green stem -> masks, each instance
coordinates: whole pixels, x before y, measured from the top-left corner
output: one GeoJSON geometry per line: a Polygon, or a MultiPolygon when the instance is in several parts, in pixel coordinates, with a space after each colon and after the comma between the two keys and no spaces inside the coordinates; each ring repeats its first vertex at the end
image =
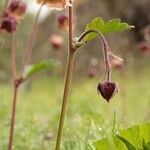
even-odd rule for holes
{"type": "MultiPolygon", "coordinates": [[[[63,98],[62,102],[61,113],[60,118],[58,131],[57,136],[56,145],[55,150],[60,150],[60,146],[61,142],[62,134],[65,118],[66,113],[67,109],[68,98],[69,98],[71,84],[73,71],[74,67],[73,64],[74,66],[74,60],[75,50],[74,52],[72,44],[73,34],[72,28],[73,16],[73,10],[72,6],[70,6],[69,7],[69,40],[68,57],[67,68],[66,73],[64,89],[63,98]]],[[[72,0],[70,0],[71,5],[72,5],[72,0]]]]}
{"type": "Polygon", "coordinates": [[[68,63],[66,75],[64,90],[62,105],[60,118],[58,131],[57,136],[56,146],[55,150],[60,150],[60,145],[62,134],[62,132],[64,124],[65,116],[67,108],[67,104],[69,96],[71,83],[72,79],[73,66],[74,62],[74,53],[71,53],[69,54],[68,63]]]}

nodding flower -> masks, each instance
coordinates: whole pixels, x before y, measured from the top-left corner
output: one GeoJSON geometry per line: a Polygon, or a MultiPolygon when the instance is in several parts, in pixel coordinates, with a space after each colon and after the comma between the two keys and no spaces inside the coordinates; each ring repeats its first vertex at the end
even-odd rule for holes
{"type": "Polygon", "coordinates": [[[54,8],[61,9],[65,8],[65,7],[70,5],[70,4],[69,0],[37,0],[37,3],[49,5],[47,6],[54,8]]]}
{"type": "Polygon", "coordinates": [[[66,14],[60,14],[62,15],[58,16],[58,28],[66,31],[67,29],[68,31],[69,25],[69,20],[68,16],[64,15],[66,14]]]}
{"type": "Polygon", "coordinates": [[[25,14],[27,9],[27,6],[23,1],[19,0],[13,0],[10,4],[8,8],[8,11],[13,15],[18,18],[22,18],[25,14]]]}
{"type": "Polygon", "coordinates": [[[18,24],[17,19],[9,13],[7,12],[6,11],[2,17],[1,23],[0,26],[0,30],[6,32],[11,33],[15,32],[18,24]]]}
{"type": "Polygon", "coordinates": [[[118,92],[118,86],[115,82],[111,81],[106,81],[98,83],[97,90],[99,95],[100,93],[101,95],[109,104],[110,99],[118,92]]]}

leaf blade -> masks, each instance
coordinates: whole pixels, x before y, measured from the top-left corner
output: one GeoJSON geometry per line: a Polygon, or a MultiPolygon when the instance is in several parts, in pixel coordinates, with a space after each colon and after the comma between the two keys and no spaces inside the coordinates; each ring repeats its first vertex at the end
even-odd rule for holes
{"type": "Polygon", "coordinates": [[[32,76],[33,75],[41,71],[46,69],[51,68],[56,65],[58,64],[58,62],[51,60],[45,60],[41,62],[33,65],[29,65],[25,67],[25,69],[23,73],[23,79],[25,80],[32,76]]]}
{"type": "MultiPolygon", "coordinates": [[[[131,26],[124,22],[121,22],[121,20],[117,18],[118,19],[112,19],[106,22],[100,17],[93,19],[89,24],[88,23],[86,27],[86,31],[89,30],[96,30],[103,34],[104,35],[108,35],[114,33],[123,31],[133,28],[133,26],[131,26]]],[[[89,41],[95,39],[97,37],[96,33],[91,33],[89,34],[85,37],[85,41],[89,41]]]]}

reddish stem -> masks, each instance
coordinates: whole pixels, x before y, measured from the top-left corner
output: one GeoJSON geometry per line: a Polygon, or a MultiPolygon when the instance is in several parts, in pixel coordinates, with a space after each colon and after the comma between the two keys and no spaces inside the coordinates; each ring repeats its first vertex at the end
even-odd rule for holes
{"type": "Polygon", "coordinates": [[[17,99],[18,85],[15,85],[14,83],[14,90],[13,103],[12,107],[11,120],[11,125],[10,130],[9,141],[8,150],[12,150],[14,138],[14,128],[15,124],[16,112],[16,107],[17,99]]]}

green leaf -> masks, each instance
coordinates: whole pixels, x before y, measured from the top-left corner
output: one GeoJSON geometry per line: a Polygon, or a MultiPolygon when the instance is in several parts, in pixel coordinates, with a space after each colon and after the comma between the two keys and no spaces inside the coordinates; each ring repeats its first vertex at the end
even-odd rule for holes
{"type": "Polygon", "coordinates": [[[120,136],[124,137],[126,140],[130,141],[130,143],[136,147],[142,147],[143,138],[147,144],[148,141],[150,141],[150,123],[144,123],[146,124],[142,124],[131,127],[127,129],[122,130],[118,131],[120,132],[120,136]]]}
{"type": "Polygon", "coordinates": [[[104,138],[104,139],[94,142],[93,144],[96,149],[97,150],[108,150],[109,148],[109,143],[107,138],[104,138]]]}
{"type": "Polygon", "coordinates": [[[120,150],[127,150],[125,149],[132,150],[150,150],[150,123],[145,123],[143,124],[136,125],[134,126],[126,129],[122,129],[118,130],[118,133],[119,134],[111,136],[113,137],[111,141],[109,139],[111,138],[107,138],[94,142],[93,143],[93,144],[96,149],[97,150],[105,149],[108,150],[110,147],[111,143],[114,143],[113,147],[111,147],[111,149],[120,150]]]}
{"type": "Polygon", "coordinates": [[[147,143],[146,144],[144,138],[143,140],[143,144],[142,142],[143,150],[150,150],[150,141],[147,143]]]}
{"type": "Polygon", "coordinates": [[[126,146],[128,150],[136,150],[136,148],[128,141],[124,138],[120,136],[116,136],[117,138],[123,142],[126,146]]]}
{"type": "Polygon", "coordinates": [[[41,71],[46,69],[51,68],[54,66],[58,65],[58,62],[57,62],[53,60],[45,60],[41,62],[33,65],[29,65],[25,67],[25,69],[23,73],[23,79],[25,80],[32,76],[33,75],[41,71]]]}
{"type": "MultiPolygon", "coordinates": [[[[134,27],[135,26],[131,26],[126,23],[120,21],[122,20],[118,19],[114,19],[110,20],[107,22],[106,22],[100,17],[93,19],[86,27],[86,31],[89,30],[93,29],[96,30],[97,30],[104,35],[108,35],[113,33],[122,31],[130,29],[134,27]]],[[[97,34],[95,33],[91,33],[89,34],[85,37],[85,41],[89,41],[92,40],[97,37],[97,34]]]]}

